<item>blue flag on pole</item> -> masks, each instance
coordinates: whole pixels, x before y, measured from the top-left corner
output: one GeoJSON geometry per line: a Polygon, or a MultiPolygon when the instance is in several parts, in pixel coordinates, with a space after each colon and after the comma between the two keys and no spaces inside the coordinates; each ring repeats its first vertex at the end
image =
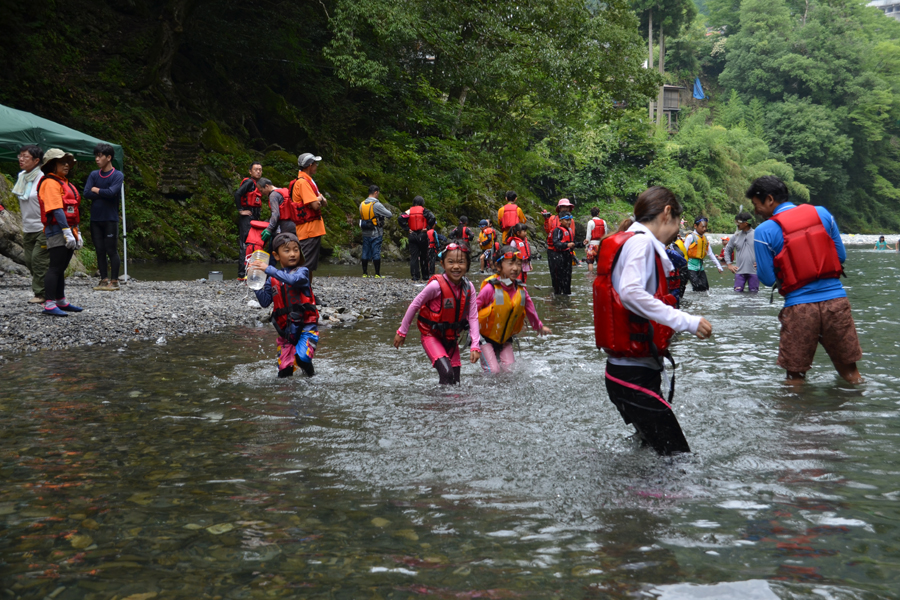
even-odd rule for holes
{"type": "Polygon", "coordinates": [[[698,76],[695,80],[693,90],[693,97],[696,99],[706,99],[703,89],[698,76]]]}

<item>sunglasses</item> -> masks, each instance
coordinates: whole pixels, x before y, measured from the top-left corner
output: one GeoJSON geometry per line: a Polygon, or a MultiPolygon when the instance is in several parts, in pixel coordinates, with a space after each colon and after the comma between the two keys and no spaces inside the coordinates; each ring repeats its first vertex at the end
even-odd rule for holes
{"type": "Polygon", "coordinates": [[[500,263],[504,259],[521,258],[522,254],[518,251],[513,252],[507,252],[495,258],[495,262],[500,263]]]}

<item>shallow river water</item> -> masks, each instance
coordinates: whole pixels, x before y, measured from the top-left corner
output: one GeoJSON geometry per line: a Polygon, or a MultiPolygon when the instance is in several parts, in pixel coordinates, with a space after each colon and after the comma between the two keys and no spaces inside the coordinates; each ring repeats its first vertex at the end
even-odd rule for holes
{"type": "Polygon", "coordinates": [[[173,342],[37,354],[4,366],[0,394],[0,598],[22,598],[440,598],[900,598],[900,444],[898,346],[899,305],[894,302],[900,265],[898,253],[852,249],[846,281],[866,356],[859,367],[869,382],[856,388],[838,381],[821,348],[809,381],[801,390],[785,387],[776,364],[779,298],[733,294],[728,277],[711,272],[712,293],[687,293],[690,311],[707,316],[716,328],[713,341],[682,337],[673,351],[679,363],[675,410],[695,454],[667,460],[636,446],[603,389],[603,359],[592,340],[589,276],[576,269],[572,298],[553,299],[543,261],[529,287],[552,336],[522,335],[516,373],[491,379],[466,362],[461,387],[441,390],[414,333],[401,351],[388,345],[405,306],[387,308],[385,318],[322,332],[314,379],[275,380],[271,327],[173,342]]]}

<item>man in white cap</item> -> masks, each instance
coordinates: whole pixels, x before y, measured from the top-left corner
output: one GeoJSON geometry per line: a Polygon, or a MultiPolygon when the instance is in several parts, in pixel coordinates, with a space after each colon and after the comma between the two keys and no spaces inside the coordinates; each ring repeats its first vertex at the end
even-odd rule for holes
{"type": "Polygon", "coordinates": [[[310,153],[303,153],[298,158],[298,165],[300,170],[295,184],[291,187],[291,199],[296,209],[296,234],[300,242],[300,246],[306,261],[305,266],[310,270],[310,278],[317,267],[321,248],[321,238],[326,232],[321,213],[321,209],[327,204],[327,200],[319,190],[312,177],[316,173],[318,164],[322,160],[321,156],[316,156],[310,153]]]}

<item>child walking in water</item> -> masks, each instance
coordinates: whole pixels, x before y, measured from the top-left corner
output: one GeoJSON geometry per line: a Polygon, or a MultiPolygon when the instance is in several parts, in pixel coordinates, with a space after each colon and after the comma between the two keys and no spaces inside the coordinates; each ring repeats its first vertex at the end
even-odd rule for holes
{"type": "Polygon", "coordinates": [[[479,327],[475,289],[465,276],[471,266],[468,246],[463,243],[450,243],[439,256],[444,273],[432,276],[426,286],[413,301],[407,310],[393,341],[394,347],[399,348],[404,345],[413,317],[419,312],[417,323],[421,336],[421,343],[433,367],[438,371],[440,384],[459,384],[461,367],[459,336],[463,330],[469,329],[471,341],[470,359],[473,364],[480,358],[479,340],[479,327]]]}
{"type": "Polygon", "coordinates": [[[531,258],[531,249],[527,237],[527,226],[521,223],[514,226],[510,231],[510,235],[508,241],[520,255],[522,265],[521,272],[519,279],[523,284],[527,282],[528,273],[533,270],[531,258]]]}
{"type": "Polygon", "coordinates": [[[250,264],[250,268],[264,270],[269,277],[262,289],[254,291],[258,301],[263,308],[273,304],[272,322],[277,332],[278,378],[292,377],[295,366],[299,366],[309,378],[315,374],[312,362],[318,340],[316,300],[311,287],[309,270],[303,265],[305,261],[297,236],[292,233],[279,233],[272,242],[273,256],[280,264],[280,269],[270,266],[267,261],[257,260],[250,264]]]}
{"type": "Polygon", "coordinates": [[[512,338],[522,330],[526,316],[531,326],[540,335],[550,334],[551,330],[544,325],[538,317],[534,304],[527,291],[523,282],[518,279],[522,269],[521,253],[514,247],[508,244],[500,248],[498,256],[494,257],[497,273],[485,279],[477,298],[478,315],[482,340],[481,349],[481,363],[485,372],[496,373],[509,371],[515,361],[512,345],[512,338]]]}

